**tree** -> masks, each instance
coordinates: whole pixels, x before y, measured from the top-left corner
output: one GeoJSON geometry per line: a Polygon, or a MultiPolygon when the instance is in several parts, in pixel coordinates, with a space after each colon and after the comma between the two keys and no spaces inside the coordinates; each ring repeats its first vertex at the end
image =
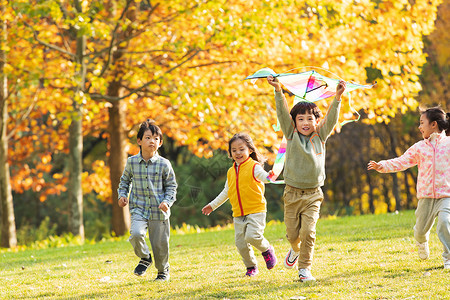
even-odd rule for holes
{"type": "Polygon", "coordinates": [[[421,83],[424,88],[419,97],[421,103],[431,106],[434,105],[441,105],[446,111],[450,111],[450,104],[448,100],[450,97],[450,90],[448,87],[448,83],[450,80],[450,55],[448,50],[450,46],[450,21],[447,16],[448,16],[450,9],[450,1],[443,1],[443,3],[439,6],[436,21],[436,29],[428,36],[424,40],[425,46],[424,51],[427,55],[427,63],[425,64],[423,72],[420,78],[421,83]]]}
{"type": "Polygon", "coordinates": [[[9,164],[7,159],[8,153],[7,121],[8,119],[8,107],[7,102],[8,98],[7,79],[5,72],[5,67],[7,59],[6,51],[7,47],[7,18],[10,14],[6,12],[6,1],[1,1],[0,4],[1,19],[0,42],[0,202],[1,230],[1,237],[0,246],[9,248],[17,246],[16,230],[14,210],[12,194],[11,195],[10,175],[9,164]]]}
{"type": "MultiPolygon", "coordinates": [[[[65,1],[28,2],[15,0],[17,11],[23,12],[42,48],[58,50],[61,55],[50,57],[65,68],[50,68],[43,84],[49,89],[60,89],[78,101],[82,114],[83,135],[98,134],[102,121],[107,119],[106,107],[124,101],[125,133],[134,138],[136,123],[147,117],[155,119],[165,133],[179,145],[185,145],[198,156],[211,156],[213,150],[226,148],[226,142],[234,132],[250,130],[256,142],[268,155],[280,137],[269,128],[276,122],[272,95],[267,87],[256,90],[250,82],[242,82],[242,78],[260,68],[268,66],[279,72],[305,65],[321,66],[325,62],[341,77],[359,82],[378,80],[378,88],[355,94],[354,108],[368,112],[366,122],[382,122],[399,112],[404,112],[417,106],[414,96],[421,89],[417,83],[420,67],[424,62],[422,35],[432,31],[438,1],[419,0],[412,3],[395,1],[338,3],[334,1],[312,1],[258,2],[229,1],[225,4],[213,1],[189,3],[173,0],[153,5],[148,1],[109,1],[104,4],[96,1],[82,1],[81,12],[65,1]],[[76,39],[81,36],[86,36],[85,71],[68,69],[75,60],[76,39]],[[135,21],[130,17],[124,17],[125,12],[138,9],[149,13],[137,13],[135,21]],[[86,74],[86,80],[83,88],[76,74],[86,74]],[[77,85],[84,95],[74,96],[77,85]],[[56,79],[63,82],[56,85],[56,79]],[[105,100],[114,104],[104,104],[105,100]]],[[[342,118],[352,118],[351,110],[345,105],[342,118]]],[[[137,148],[132,141],[128,146],[127,153],[136,153],[137,148]]],[[[319,104],[325,108],[327,101],[319,104]]],[[[65,94],[59,101],[66,101],[65,94]]]]}

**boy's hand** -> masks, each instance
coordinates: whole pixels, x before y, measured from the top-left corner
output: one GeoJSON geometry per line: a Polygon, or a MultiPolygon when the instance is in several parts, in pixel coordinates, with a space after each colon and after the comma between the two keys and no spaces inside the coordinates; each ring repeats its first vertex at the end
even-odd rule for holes
{"type": "Polygon", "coordinates": [[[346,82],[342,80],[340,80],[338,86],[336,88],[336,98],[339,100],[341,96],[345,90],[346,86],[346,82]]]}
{"type": "Polygon", "coordinates": [[[368,165],[367,169],[370,170],[375,170],[379,172],[382,170],[382,165],[374,161],[370,161],[368,164],[368,165]]]}
{"type": "Polygon", "coordinates": [[[167,203],[166,202],[162,202],[159,206],[159,210],[160,208],[163,212],[167,212],[169,209],[169,207],[167,203]]]}
{"type": "Polygon", "coordinates": [[[277,78],[275,78],[271,75],[270,74],[267,78],[268,83],[273,86],[274,86],[275,90],[278,92],[282,91],[281,90],[281,85],[277,78]]]}
{"type": "Polygon", "coordinates": [[[209,205],[206,205],[206,206],[202,208],[202,213],[205,215],[209,215],[213,210],[211,206],[212,205],[207,204],[209,205]]]}
{"type": "Polygon", "coordinates": [[[121,197],[118,201],[118,205],[121,207],[125,207],[128,203],[128,199],[125,197],[121,197]]]}

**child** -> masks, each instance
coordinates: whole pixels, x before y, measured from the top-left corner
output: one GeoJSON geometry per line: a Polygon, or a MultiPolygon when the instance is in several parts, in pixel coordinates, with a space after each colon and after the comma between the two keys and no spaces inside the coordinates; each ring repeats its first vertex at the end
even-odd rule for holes
{"type": "Polygon", "coordinates": [[[418,257],[426,260],[429,256],[428,238],[436,217],[438,218],[437,229],[438,236],[444,247],[443,255],[444,265],[444,269],[450,269],[450,155],[450,137],[449,122],[450,114],[444,112],[440,107],[432,107],[421,112],[419,129],[424,139],[416,143],[411,147],[401,156],[393,159],[380,161],[381,162],[370,161],[368,165],[368,169],[384,173],[402,171],[418,164],[417,192],[418,204],[415,214],[416,218],[416,223],[414,227],[414,235],[418,249],[418,257]]]}
{"type": "Polygon", "coordinates": [[[248,134],[242,133],[238,133],[233,136],[229,142],[229,155],[234,161],[234,165],[227,171],[227,179],[223,191],[212,201],[201,210],[203,214],[208,215],[220,206],[229,198],[232,206],[233,216],[235,231],[235,243],[247,269],[245,276],[253,277],[258,273],[257,262],[252,246],[261,251],[266,263],[267,269],[271,269],[276,265],[277,261],[273,248],[263,235],[265,227],[266,215],[266,201],[264,197],[264,182],[270,182],[267,178],[268,174],[259,163],[263,163],[263,159],[254,145],[252,140],[248,134]]]}
{"type": "Polygon", "coordinates": [[[275,95],[277,115],[281,128],[287,140],[286,156],[283,174],[286,185],[283,197],[284,203],[284,218],[286,229],[286,236],[291,246],[284,260],[284,266],[289,269],[293,268],[298,261],[299,278],[301,282],[316,281],[311,273],[311,269],[315,242],[316,224],[319,217],[320,207],[324,197],[320,187],[324,185],[325,175],[325,142],[337,123],[340,107],[340,98],[345,89],[345,81],[340,81],[336,89],[336,95],[329,108],[326,117],[319,123],[322,114],[318,107],[312,102],[299,102],[289,112],[287,103],[281,89],[281,85],[277,79],[268,75],[267,80],[275,89],[275,95]]]}
{"type": "Polygon", "coordinates": [[[150,120],[141,123],[137,136],[137,142],[140,147],[139,154],[129,157],[120,180],[118,191],[119,198],[118,203],[121,208],[129,204],[131,218],[130,241],[136,255],[141,259],[134,272],[138,277],[144,275],[147,269],[152,263],[152,258],[147,244],[145,240],[147,229],[152,248],[156,267],[158,271],[155,281],[164,281],[169,280],[169,259],[170,215],[170,208],[175,201],[177,185],[174,172],[170,162],[166,159],[158,155],[157,151],[163,142],[161,129],[150,120]],[[127,197],[130,190],[130,183],[132,187],[129,202],[127,197]]]}

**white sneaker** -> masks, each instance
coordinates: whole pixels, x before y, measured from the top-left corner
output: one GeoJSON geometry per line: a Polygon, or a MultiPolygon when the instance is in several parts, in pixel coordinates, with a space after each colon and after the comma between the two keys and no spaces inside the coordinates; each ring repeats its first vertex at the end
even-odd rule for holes
{"type": "Polygon", "coordinates": [[[284,261],[284,266],[288,269],[292,269],[297,263],[299,255],[300,254],[296,252],[291,248],[287,254],[286,255],[284,261]]]}
{"type": "Polygon", "coordinates": [[[305,269],[299,269],[299,277],[301,282],[314,281],[316,280],[312,275],[310,271],[311,270],[305,269]]]}
{"type": "Polygon", "coordinates": [[[420,259],[424,260],[428,259],[429,255],[429,249],[428,242],[420,243],[417,242],[416,244],[418,248],[418,255],[420,259]]]}
{"type": "Polygon", "coordinates": [[[444,259],[444,269],[450,269],[450,259],[444,259]]]}

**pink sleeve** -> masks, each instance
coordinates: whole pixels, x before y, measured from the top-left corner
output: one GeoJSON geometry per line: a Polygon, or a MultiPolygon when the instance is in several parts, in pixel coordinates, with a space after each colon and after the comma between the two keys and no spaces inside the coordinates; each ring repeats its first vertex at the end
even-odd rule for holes
{"type": "Polygon", "coordinates": [[[414,166],[418,164],[419,160],[418,159],[417,142],[416,144],[409,148],[404,154],[399,157],[388,160],[379,161],[382,166],[382,168],[381,172],[385,173],[389,173],[402,171],[414,166]]]}

